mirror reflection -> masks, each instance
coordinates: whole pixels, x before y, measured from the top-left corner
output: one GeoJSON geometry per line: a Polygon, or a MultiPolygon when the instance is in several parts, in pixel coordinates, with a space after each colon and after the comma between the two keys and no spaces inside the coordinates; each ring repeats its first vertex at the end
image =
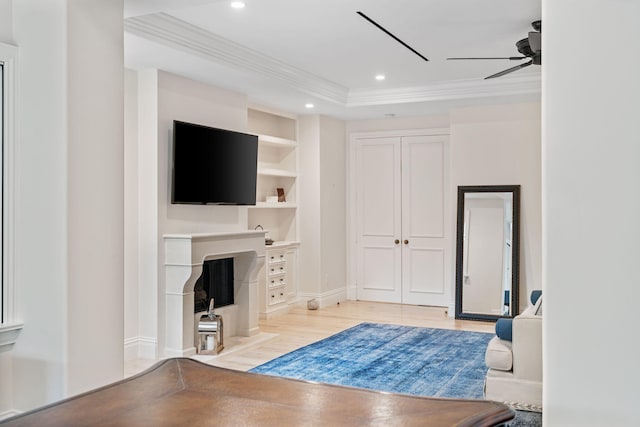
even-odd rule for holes
{"type": "Polygon", "coordinates": [[[500,317],[512,317],[517,314],[518,274],[519,186],[475,186],[475,187],[458,187],[458,219],[456,273],[456,317],[465,319],[494,320],[500,317]]]}

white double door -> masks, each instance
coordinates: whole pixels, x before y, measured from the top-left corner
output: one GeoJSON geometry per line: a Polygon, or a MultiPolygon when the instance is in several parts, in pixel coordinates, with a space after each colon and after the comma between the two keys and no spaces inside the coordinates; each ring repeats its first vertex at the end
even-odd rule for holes
{"type": "Polygon", "coordinates": [[[449,227],[446,190],[448,169],[448,137],[444,135],[413,135],[412,136],[355,138],[355,183],[357,240],[356,244],[357,272],[356,284],[357,298],[362,300],[421,305],[448,306],[450,302],[450,271],[448,231],[449,227]]]}

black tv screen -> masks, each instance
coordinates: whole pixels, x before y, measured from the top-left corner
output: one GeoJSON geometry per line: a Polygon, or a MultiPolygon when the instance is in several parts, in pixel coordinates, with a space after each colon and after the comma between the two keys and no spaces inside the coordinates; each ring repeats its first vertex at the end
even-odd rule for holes
{"type": "Polygon", "coordinates": [[[173,160],[171,202],[175,204],[217,204],[240,205],[256,205],[256,185],[258,136],[178,121],[173,121],[173,160]]]}

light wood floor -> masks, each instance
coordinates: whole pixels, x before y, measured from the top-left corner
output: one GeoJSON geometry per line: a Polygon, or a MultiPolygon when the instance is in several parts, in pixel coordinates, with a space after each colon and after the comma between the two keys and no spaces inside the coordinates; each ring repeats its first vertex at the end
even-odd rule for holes
{"type": "MultiPolygon", "coordinates": [[[[446,329],[456,329],[483,332],[494,332],[494,323],[456,320],[448,316],[444,308],[357,301],[345,301],[337,305],[313,311],[301,306],[291,307],[288,313],[266,320],[261,320],[259,324],[261,332],[258,336],[248,338],[240,337],[225,338],[225,349],[217,356],[196,355],[195,359],[216,366],[245,371],[294,350],[322,339],[363,322],[385,323],[446,329]]],[[[157,361],[136,359],[125,363],[125,376],[130,376],[143,370],[157,361]]]]}

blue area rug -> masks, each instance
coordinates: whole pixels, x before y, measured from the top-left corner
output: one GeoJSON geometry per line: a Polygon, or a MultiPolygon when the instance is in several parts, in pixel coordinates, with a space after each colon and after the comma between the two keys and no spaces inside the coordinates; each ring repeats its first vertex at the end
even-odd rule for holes
{"type": "MultiPolygon", "coordinates": [[[[255,368],[251,372],[290,378],[391,392],[425,396],[457,398],[483,399],[484,378],[487,368],[484,362],[485,351],[488,343],[495,334],[369,323],[363,323],[337,334],[279,357],[255,368]]],[[[518,411],[516,417],[509,425],[518,426],[541,426],[541,414],[518,411]]]]}
{"type": "Polygon", "coordinates": [[[484,358],[486,346],[494,334],[368,323],[362,323],[352,328],[282,356],[255,368],[250,371],[270,375],[393,392],[427,396],[482,399],[484,377],[486,373],[484,358]]]}

